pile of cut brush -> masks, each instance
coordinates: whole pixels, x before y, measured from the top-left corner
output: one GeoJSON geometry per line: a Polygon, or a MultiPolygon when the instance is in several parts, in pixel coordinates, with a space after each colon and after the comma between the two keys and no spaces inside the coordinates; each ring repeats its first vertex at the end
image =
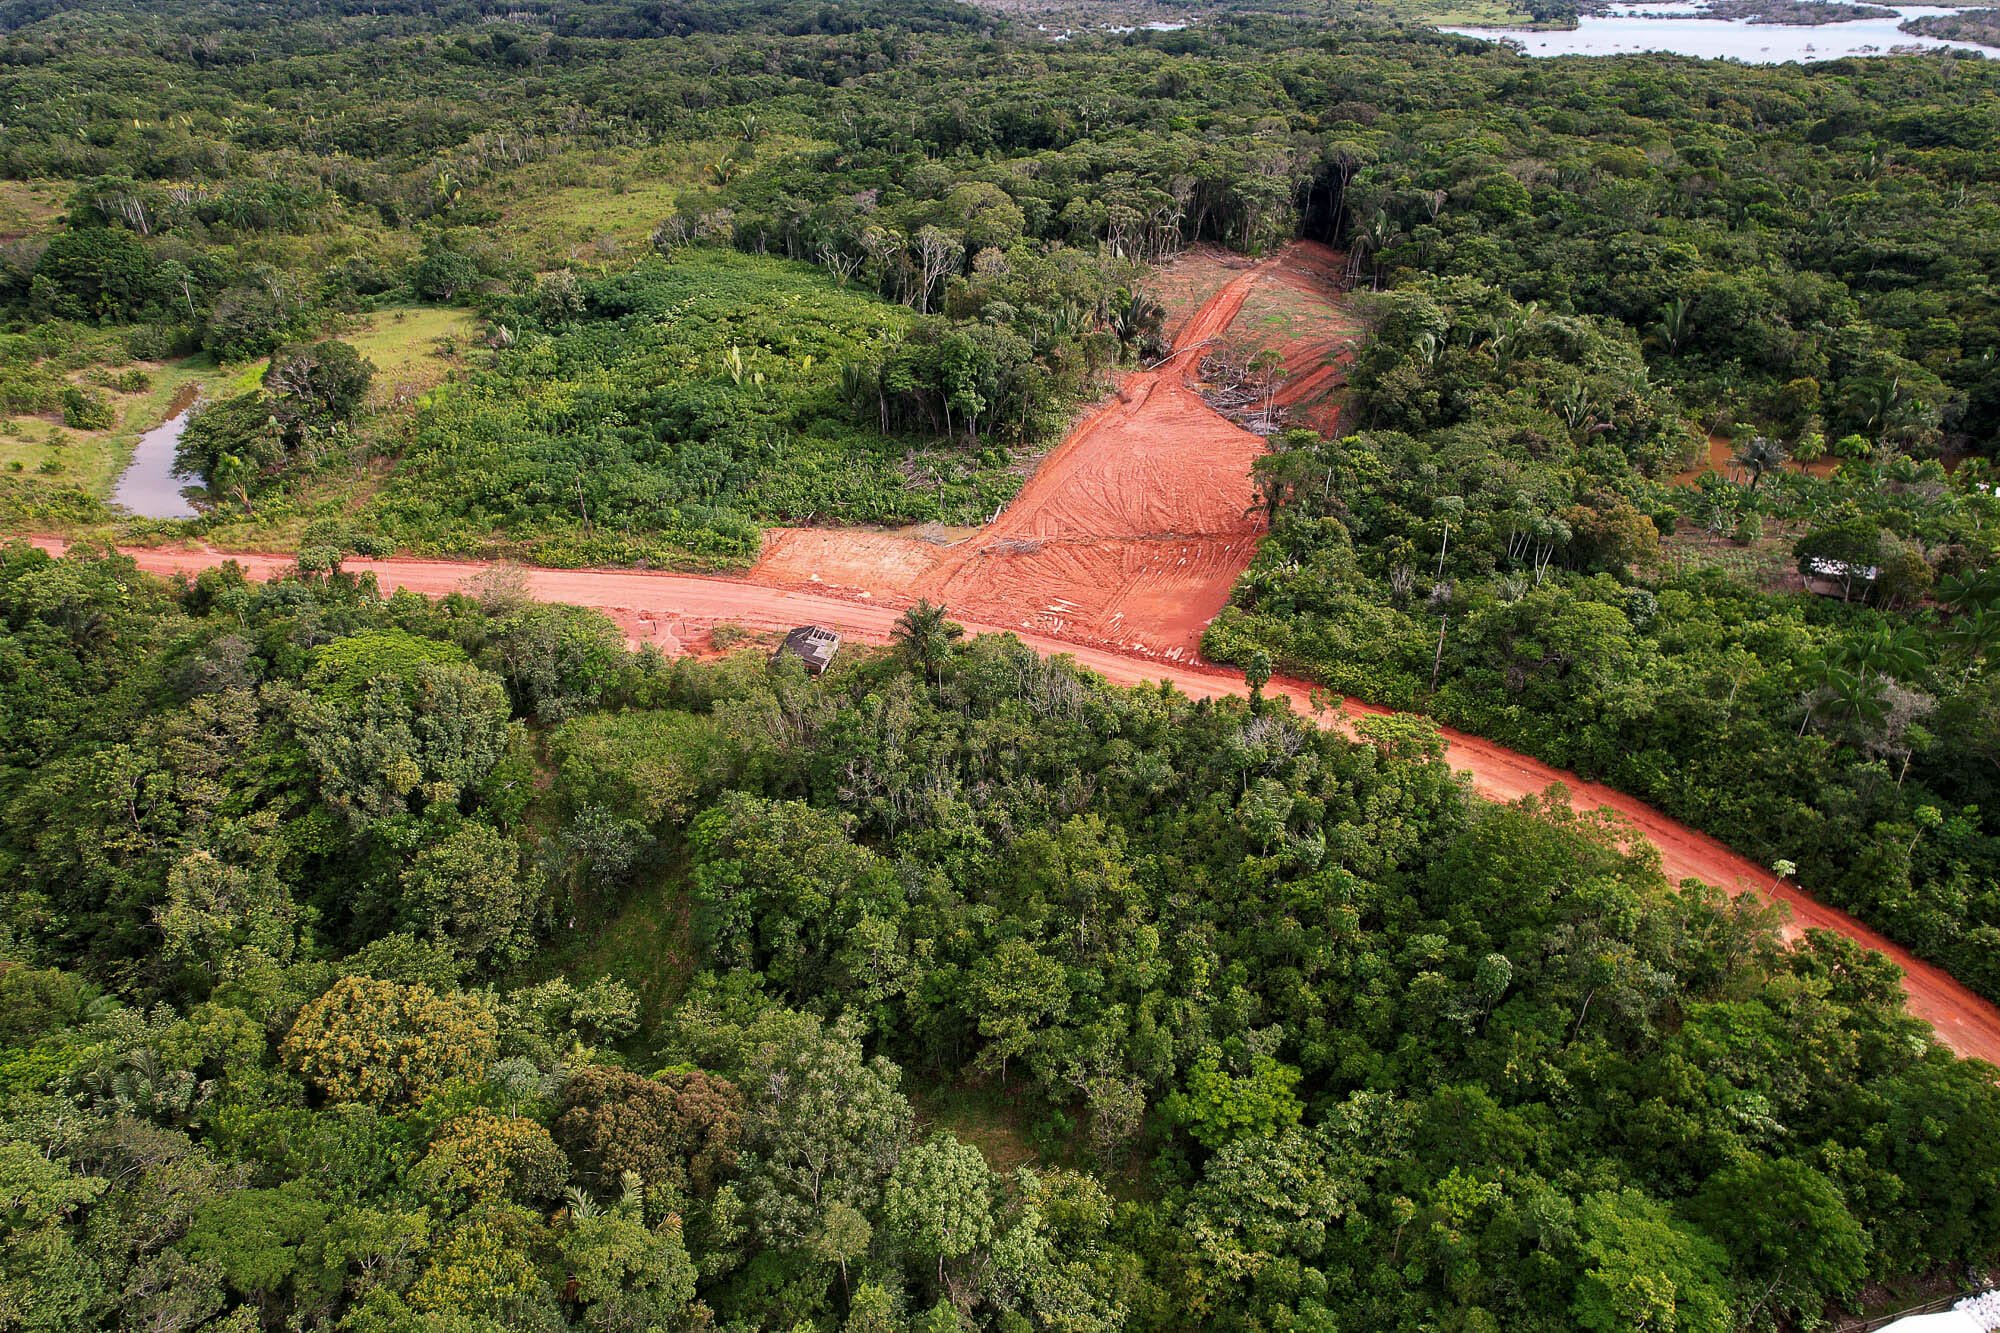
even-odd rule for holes
{"type": "Polygon", "coordinates": [[[1264,350],[1251,355],[1243,348],[1220,344],[1201,360],[1199,392],[1205,403],[1229,421],[1257,435],[1268,437],[1283,429],[1286,409],[1274,401],[1286,378],[1282,364],[1275,354],[1264,350]]]}

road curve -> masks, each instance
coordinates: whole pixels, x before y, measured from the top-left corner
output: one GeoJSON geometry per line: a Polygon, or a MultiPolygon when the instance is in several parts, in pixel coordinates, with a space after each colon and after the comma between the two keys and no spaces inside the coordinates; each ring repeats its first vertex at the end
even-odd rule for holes
{"type": "MultiPolygon", "coordinates": [[[[1909,1010],[1932,1025],[1940,1041],[1960,1055],[2000,1064],[2000,1008],[1844,912],[1819,903],[1789,882],[1773,883],[1772,872],[1636,799],[1474,736],[1443,728],[1447,763],[1470,776],[1476,793],[1493,801],[1511,801],[1561,782],[1581,808],[1609,808],[1657,848],[1669,880],[1698,879],[1733,893],[1754,891],[1788,905],[1792,931],[1827,928],[1884,954],[1902,968],[1909,1010]]],[[[635,646],[650,642],[677,653],[687,639],[725,622],[757,630],[782,630],[806,623],[826,624],[863,643],[886,644],[902,606],[868,599],[851,600],[727,579],[638,571],[532,569],[523,571],[530,592],[539,599],[595,608],[612,615],[635,646]]],[[[1065,654],[1118,685],[1165,681],[1195,698],[1245,695],[1242,674],[1216,667],[1165,662],[966,620],[970,634],[1012,633],[1044,655],[1065,654]]],[[[345,570],[374,574],[385,593],[400,588],[434,597],[458,590],[493,567],[481,562],[388,559],[346,561],[345,570]]],[[[294,567],[289,555],[123,548],[143,570],[158,575],[195,574],[234,559],[255,580],[279,577],[294,567]]],[[[1268,692],[1285,694],[1310,717],[1309,685],[1278,679],[1268,692]]],[[[64,541],[34,538],[35,546],[60,555],[64,541]]],[[[1358,714],[1388,711],[1349,699],[1346,710],[1358,714]]]]}

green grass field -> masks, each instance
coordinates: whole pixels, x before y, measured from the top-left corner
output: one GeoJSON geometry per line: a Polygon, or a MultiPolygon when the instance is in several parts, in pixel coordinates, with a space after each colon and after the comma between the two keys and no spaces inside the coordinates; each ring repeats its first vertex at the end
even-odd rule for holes
{"type": "Polygon", "coordinates": [[[466,310],[412,305],[384,309],[373,314],[363,326],[341,336],[375,365],[377,373],[369,398],[378,407],[393,402],[399,396],[420,392],[441,382],[457,364],[476,327],[474,317],[466,310]]]}
{"type": "MultiPolygon", "coordinates": [[[[376,377],[369,394],[371,405],[381,407],[439,384],[458,363],[463,347],[477,327],[471,313],[463,309],[410,304],[387,307],[364,317],[356,327],[329,335],[348,343],[376,366],[376,377]]],[[[215,387],[218,396],[234,396],[259,388],[269,360],[260,359],[230,370],[228,379],[215,387]]]]}
{"type": "Polygon", "coordinates": [[[546,269],[567,263],[606,264],[621,258],[627,262],[649,250],[652,230],[679,208],[683,200],[696,201],[717,193],[710,169],[719,161],[731,161],[728,169],[743,174],[755,173],[758,163],[829,147],[828,143],[794,135],[770,134],[747,146],[751,156],[744,160],[745,141],[735,135],[623,153],[602,152],[566,154],[517,173],[478,197],[503,215],[489,232],[508,241],[510,250],[546,269]]]}
{"type": "Polygon", "coordinates": [[[0,181],[0,240],[9,240],[50,230],[62,212],[69,187],[60,182],[32,181],[0,181]]]}

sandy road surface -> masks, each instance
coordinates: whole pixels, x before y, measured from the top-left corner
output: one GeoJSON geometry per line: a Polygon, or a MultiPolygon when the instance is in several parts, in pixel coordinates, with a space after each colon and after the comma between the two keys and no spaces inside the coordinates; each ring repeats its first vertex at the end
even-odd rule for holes
{"type": "MultiPolygon", "coordinates": [[[[1755,890],[1789,905],[1794,931],[1815,927],[1834,930],[1891,957],[1904,971],[1910,1011],[1933,1025],[1941,1041],[1960,1054],[2000,1063],[2000,1009],[1846,914],[1819,903],[1788,883],[1773,888],[1771,872],[1637,800],[1481,739],[1445,729],[1447,763],[1470,776],[1479,795],[1497,801],[1513,800],[1561,781],[1582,808],[1609,807],[1658,848],[1669,879],[1696,878],[1732,892],[1755,890]]],[[[732,580],[646,572],[537,569],[526,571],[529,588],[537,598],[603,609],[623,626],[634,645],[653,641],[670,653],[722,621],[762,630],[787,629],[802,623],[825,623],[863,642],[886,643],[901,607],[732,580]]],[[[1069,653],[1080,664],[1121,685],[1164,680],[1196,698],[1246,694],[1242,675],[1217,668],[1159,662],[1097,645],[1066,642],[1050,636],[962,617],[970,633],[1013,632],[1040,653],[1069,653]]],[[[435,597],[458,589],[491,567],[482,563],[391,559],[347,561],[346,570],[374,573],[385,592],[400,587],[435,597]]],[[[253,578],[270,579],[291,568],[290,556],[128,549],[143,570],[162,575],[199,572],[234,558],[253,578]]],[[[1308,688],[1300,682],[1272,682],[1309,716],[1308,688]]],[[[1350,700],[1347,708],[1356,714],[1385,711],[1350,700]]],[[[65,543],[38,539],[35,544],[58,554],[65,543]]]]}

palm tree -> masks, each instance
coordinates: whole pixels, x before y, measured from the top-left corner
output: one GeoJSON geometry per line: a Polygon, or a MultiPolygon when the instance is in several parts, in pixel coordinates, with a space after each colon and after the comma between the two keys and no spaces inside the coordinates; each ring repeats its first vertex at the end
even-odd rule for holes
{"type": "Polygon", "coordinates": [[[1350,275],[1358,278],[1361,261],[1365,258],[1371,262],[1371,282],[1376,290],[1380,290],[1382,273],[1382,252],[1401,238],[1403,233],[1382,208],[1377,208],[1371,218],[1355,232],[1350,241],[1351,254],[1350,275]]]}
{"type": "Polygon", "coordinates": [[[1888,424],[1892,415],[1901,403],[1904,394],[1898,376],[1885,383],[1879,382],[1860,389],[1857,394],[1860,409],[1866,413],[1866,427],[1871,430],[1888,424]]]}
{"type": "Polygon", "coordinates": [[[1756,433],[1743,443],[1730,461],[1751,474],[1751,490],[1755,490],[1766,472],[1781,469],[1786,459],[1786,449],[1780,441],[1756,433]]]}
{"type": "Polygon", "coordinates": [[[1967,674],[1975,661],[1993,656],[2000,648],[2000,605],[1980,605],[1962,615],[1943,636],[1947,643],[1964,658],[1967,674]]]}
{"type": "Polygon", "coordinates": [[[440,212],[450,212],[461,199],[462,185],[447,167],[440,166],[432,182],[433,194],[440,212]]]}
{"type": "Polygon", "coordinates": [[[1823,704],[1837,704],[1842,715],[1849,717],[1868,714],[1879,717],[1883,707],[1877,694],[1862,677],[1846,669],[1844,654],[1837,651],[1807,668],[1805,682],[1808,688],[1802,695],[1805,710],[1798,735],[1803,736],[1808,727],[1816,720],[1815,712],[1823,704]]]}
{"type": "Polygon", "coordinates": [[[1691,302],[1685,296],[1677,298],[1663,309],[1661,320],[1652,325],[1647,340],[1665,347],[1671,353],[1677,353],[1680,346],[1691,330],[1691,302]]]}
{"type": "Polygon", "coordinates": [[[1939,597],[1956,611],[1969,612],[1976,608],[2000,604],[2000,570],[1989,569],[1944,578],[1939,585],[1939,597]]]}
{"type": "Polygon", "coordinates": [[[1109,324],[1123,351],[1136,344],[1150,332],[1157,331],[1164,323],[1166,312],[1162,303],[1148,292],[1132,291],[1126,300],[1112,302],[1109,324]]]}
{"type": "Polygon", "coordinates": [[[1842,665],[1860,667],[1860,680],[1865,682],[1871,674],[1894,677],[1909,677],[1921,672],[1926,664],[1921,638],[1913,627],[1905,626],[1894,630],[1884,627],[1840,645],[1831,656],[1842,665]]]}
{"type": "Polygon", "coordinates": [[[951,658],[954,643],[966,633],[963,626],[948,619],[946,607],[921,599],[905,610],[895,623],[894,636],[909,652],[913,660],[936,679],[941,679],[942,666],[951,658]]]}
{"type": "Polygon", "coordinates": [[[1829,686],[1830,701],[1841,716],[1867,723],[1880,722],[1886,713],[1886,706],[1879,693],[1879,687],[1871,686],[1866,680],[1847,673],[1841,673],[1829,686]]]}

